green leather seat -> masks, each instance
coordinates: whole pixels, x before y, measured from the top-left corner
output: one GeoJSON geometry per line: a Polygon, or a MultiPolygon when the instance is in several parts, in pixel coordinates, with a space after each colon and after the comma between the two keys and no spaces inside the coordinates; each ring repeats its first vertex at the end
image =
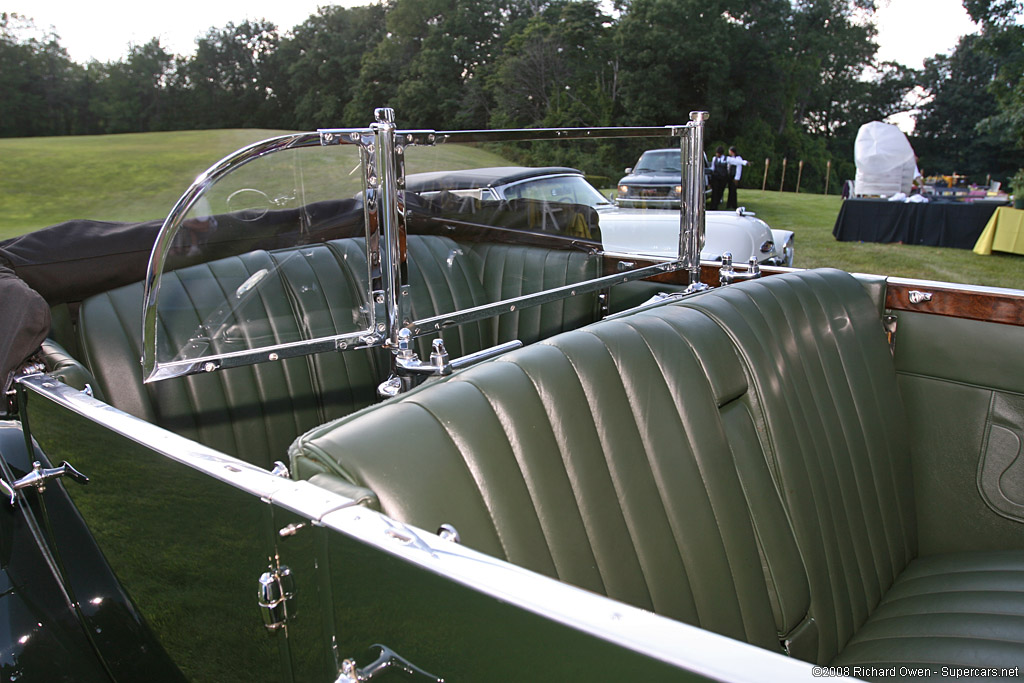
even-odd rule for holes
{"type": "Polygon", "coordinates": [[[790,654],[819,663],[954,666],[1007,662],[1024,655],[1024,552],[976,552],[918,559],[909,443],[893,365],[876,307],[857,279],[828,269],[783,275],[720,289],[670,305],[567,333],[411,392],[399,399],[318,428],[298,439],[290,451],[294,469],[300,476],[335,477],[374,495],[384,513],[428,529],[451,522],[468,545],[595,591],[765,647],[778,649],[780,639],[790,654]]]}
{"type": "Polygon", "coordinates": [[[748,385],[727,336],[704,316],[682,308],[665,308],[653,313],[600,323],[525,348],[306,433],[291,448],[293,475],[306,478],[329,474],[374,493],[380,509],[392,517],[433,530],[446,523],[456,526],[465,544],[514,563],[661,614],[778,651],[805,620],[809,603],[807,583],[779,499],[756,489],[772,490],[771,477],[759,453],[754,425],[737,401],[748,385]],[[756,450],[734,455],[724,421],[739,433],[737,441],[756,450]],[[781,558],[771,571],[761,566],[763,554],[781,558]],[[740,478],[734,458],[745,458],[750,466],[740,478]],[[758,513],[756,524],[744,500],[749,494],[758,513]]]}
{"type": "MultiPolygon", "coordinates": [[[[79,345],[83,361],[94,378],[97,393],[114,406],[210,446],[265,467],[284,457],[288,446],[300,433],[377,401],[376,388],[388,375],[389,358],[380,350],[327,353],[142,385],[141,376],[142,283],[138,283],[89,297],[79,311],[79,345]]],[[[171,354],[186,343],[200,324],[224,305],[224,291],[233,291],[259,270],[277,268],[280,276],[264,281],[236,318],[237,328],[253,342],[284,343],[362,329],[367,321],[355,312],[366,308],[365,293],[368,274],[364,239],[348,238],[317,245],[271,252],[257,251],[167,273],[161,289],[161,306],[176,309],[176,317],[160,331],[171,354]]],[[[410,235],[407,240],[413,318],[425,318],[490,302],[502,294],[491,279],[484,283],[484,259],[476,252],[487,253],[486,268],[496,269],[513,260],[524,275],[523,293],[542,284],[565,284],[596,275],[600,260],[579,251],[550,254],[548,249],[463,246],[446,237],[410,235]]],[[[590,315],[565,315],[559,302],[538,307],[535,321],[506,330],[535,337],[593,320],[595,294],[576,306],[590,315]]],[[[452,357],[474,352],[510,338],[500,338],[496,322],[486,320],[441,330],[452,357]]],[[[429,353],[430,337],[420,339],[420,353],[429,353]]]]}
{"type": "Polygon", "coordinates": [[[686,304],[711,316],[732,338],[743,361],[751,388],[746,399],[760,427],[764,453],[776,477],[810,580],[811,611],[819,632],[817,661],[868,666],[995,666],[1024,656],[1024,552],[972,552],[917,559],[915,504],[908,427],[897,386],[893,360],[875,308],[856,279],[838,271],[822,270],[760,280],[692,300],[686,304]]]}

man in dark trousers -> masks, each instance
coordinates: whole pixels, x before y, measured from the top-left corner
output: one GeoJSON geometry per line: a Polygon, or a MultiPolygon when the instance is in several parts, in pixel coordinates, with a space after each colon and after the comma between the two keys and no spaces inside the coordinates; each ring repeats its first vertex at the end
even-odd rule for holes
{"type": "Polygon", "coordinates": [[[725,154],[725,150],[721,145],[716,148],[715,156],[711,162],[711,168],[710,181],[711,187],[710,210],[718,210],[730,178],[733,173],[733,169],[728,160],[725,154]]]}
{"type": "Polygon", "coordinates": [[[749,163],[739,155],[735,146],[731,146],[729,150],[728,163],[732,171],[729,177],[728,184],[729,191],[727,202],[727,208],[731,210],[738,208],[738,186],[742,172],[742,168],[749,163]]]}

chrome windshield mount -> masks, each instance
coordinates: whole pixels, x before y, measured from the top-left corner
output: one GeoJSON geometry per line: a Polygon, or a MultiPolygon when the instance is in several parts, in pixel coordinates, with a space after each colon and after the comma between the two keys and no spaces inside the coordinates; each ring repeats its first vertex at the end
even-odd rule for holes
{"type": "Polygon", "coordinates": [[[683,193],[683,205],[680,214],[680,244],[679,253],[682,264],[689,274],[689,282],[686,292],[691,293],[710,288],[700,281],[700,253],[705,243],[704,174],[703,150],[704,146],[704,125],[710,114],[706,111],[690,111],[690,121],[686,127],[690,134],[681,136],[681,148],[682,160],[685,165],[683,193]]]}
{"type": "Polygon", "coordinates": [[[722,257],[722,265],[719,271],[719,276],[720,286],[724,286],[741,281],[760,278],[762,274],[756,258],[752,256],[749,261],[746,272],[736,271],[733,262],[733,256],[731,252],[725,252],[722,257]]]}
{"type": "Polygon", "coordinates": [[[378,394],[383,398],[389,398],[409,390],[420,380],[429,377],[438,377],[450,375],[454,371],[500,355],[523,346],[522,341],[514,340],[454,359],[450,359],[443,340],[439,338],[433,340],[431,354],[426,362],[421,360],[411,346],[413,336],[409,329],[403,328],[398,331],[398,344],[394,354],[395,373],[378,386],[378,394]]]}

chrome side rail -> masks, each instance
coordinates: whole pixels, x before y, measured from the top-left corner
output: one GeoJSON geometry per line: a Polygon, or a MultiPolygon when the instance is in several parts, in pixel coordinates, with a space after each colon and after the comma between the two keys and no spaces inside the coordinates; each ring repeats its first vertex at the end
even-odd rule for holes
{"type": "Polygon", "coordinates": [[[682,261],[669,261],[626,272],[606,276],[535,293],[438,316],[415,321],[406,326],[415,337],[433,333],[447,327],[454,326],[515,311],[519,309],[543,304],[598,290],[615,285],[656,275],[678,271],[683,268],[682,261]]]}

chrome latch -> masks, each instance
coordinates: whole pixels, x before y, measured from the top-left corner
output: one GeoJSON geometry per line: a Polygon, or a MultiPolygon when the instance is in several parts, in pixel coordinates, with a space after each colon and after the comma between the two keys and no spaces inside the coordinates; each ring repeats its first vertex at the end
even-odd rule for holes
{"type": "Polygon", "coordinates": [[[41,492],[45,491],[46,484],[49,480],[67,475],[71,479],[83,485],[89,483],[89,478],[77,470],[66,461],[58,467],[44,469],[39,461],[35,461],[31,472],[20,478],[11,485],[0,479],[0,488],[9,498],[10,504],[14,506],[16,499],[14,491],[30,487],[35,487],[41,492]]]}
{"type": "Polygon", "coordinates": [[[411,332],[403,327],[398,334],[398,346],[395,356],[397,374],[401,376],[415,375],[424,376],[445,376],[451,374],[453,369],[444,342],[440,338],[433,340],[431,354],[427,362],[421,361],[411,347],[411,332]]]}
{"type": "Polygon", "coordinates": [[[376,660],[365,667],[359,668],[354,659],[343,659],[341,670],[335,683],[345,683],[369,681],[382,674],[386,674],[390,669],[397,669],[411,677],[414,676],[439,683],[444,683],[444,679],[436,676],[416,666],[387,647],[377,643],[373,647],[380,648],[380,653],[376,660]]]}
{"type": "Polygon", "coordinates": [[[933,294],[928,292],[923,292],[916,290],[911,290],[908,295],[909,301],[912,304],[916,305],[932,301],[933,294]]]}
{"type": "Polygon", "coordinates": [[[275,631],[285,627],[290,616],[294,616],[294,603],[295,597],[294,580],[290,569],[284,565],[276,567],[271,567],[259,577],[258,604],[263,617],[265,627],[270,631],[275,631]]]}

